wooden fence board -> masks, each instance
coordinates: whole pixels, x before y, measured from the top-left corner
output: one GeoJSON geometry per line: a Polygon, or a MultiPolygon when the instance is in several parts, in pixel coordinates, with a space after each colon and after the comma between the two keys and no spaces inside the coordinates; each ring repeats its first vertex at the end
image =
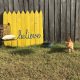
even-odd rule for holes
{"type": "MultiPolygon", "coordinates": [[[[23,10],[21,13],[21,29],[22,27],[21,34],[24,35],[25,35],[26,32],[25,27],[26,29],[25,24],[25,14],[23,10]]],[[[22,47],[24,47],[26,46],[26,39],[23,38],[21,39],[22,47]]]]}
{"type": "Polygon", "coordinates": [[[48,20],[49,16],[48,11],[48,0],[45,0],[45,8],[44,12],[45,10],[44,15],[45,15],[44,20],[45,21],[44,24],[44,28],[45,32],[44,30],[45,37],[44,35],[45,42],[49,42],[49,33],[48,22],[49,24],[48,20]]]}
{"type": "Polygon", "coordinates": [[[75,36],[74,32],[75,34],[75,29],[74,31],[75,27],[75,12],[76,14],[75,9],[75,0],[71,0],[71,37],[74,41],[75,36]]]}
{"type": "MultiPolygon", "coordinates": [[[[30,32],[30,15],[28,11],[27,11],[25,15],[25,21],[26,31],[26,35],[28,35],[30,32]]],[[[27,36],[26,43],[26,46],[30,46],[31,44],[30,45],[30,40],[27,36]]]]}
{"type": "Polygon", "coordinates": [[[42,10],[43,22],[43,35],[44,37],[45,30],[44,23],[45,21],[44,16],[45,18],[44,9],[44,3],[45,1],[44,0],[40,0],[40,10],[42,10]]]}
{"type": "Polygon", "coordinates": [[[80,3],[79,2],[80,0],[76,0],[76,21],[75,34],[75,39],[78,40],[79,40],[79,27],[77,26],[79,26],[78,22],[79,24],[79,5],[80,3]]]}
{"type": "MultiPolygon", "coordinates": [[[[12,16],[12,32],[10,32],[14,35],[17,35],[17,18],[16,20],[17,15],[15,11],[14,10],[11,16],[12,16]]],[[[16,47],[17,45],[17,40],[13,40],[12,43],[12,47],[16,47]]]]}
{"type": "Polygon", "coordinates": [[[40,11],[39,16],[39,32],[41,36],[39,40],[39,44],[43,44],[43,23],[42,19],[43,21],[43,16],[42,11],[40,11]]]}
{"type": "Polygon", "coordinates": [[[9,8],[9,5],[8,0],[4,0],[4,10],[8,12],[9,8]]]}
{"type": "MultiPolygon", "coordinates": [[[[4,25],[8,23],[7,20],[8,22],[8,17],[6,11],[5,11],[3,15],[3,23],[4,25]]],[[[4,45],[7,46],[7,41],[4,41],[4,45]]],[[[3,27],[6,28],[6,26],[3,27]]]]}
{"type": "MultiPolygon", "coordinates": [[[[35,13],[35,34],[39,34],[40,30],[39,25],[40,20],[39,22],[39,15],[37,10],[35,13]]],[[[36,45],[39,45],[39,39],[37,37],[35,40],[36,45]]]]}
{"type": "Polygon", "coordinates": [[[71,8],[70,0],[67,0],[67,37],[71,36],[70,35],[70,28],[71,22],[70,24],[71,14],[71,10],[70,12],[71,8]]]}
{"type": "Polygon", "coordinates": [[[55,9],[53,8],[55,8],[54,4],[54,0],[49,0],[49,22],[50,34],[50,42],[53,42],[54,40],[54,34],[55,36],[54,27],[55,26],[54,21],[55,20],[54,17],[55,19],[54,15],[55,9]]]}
{"type": "Polygon", "coordinates": [[[0,24],[3,24],[3,14],[0,14],[0,24]]]}
{"type": "Polygon", "coordinates": [[[77,27],[78,31],[79,39],[80,42],[80,0],[78,0],[79,5],[78,16],[77,14],[78,18],[78,24],[77,22],[78,25],[78,29],[77,27]]]}
{"type": "MultiPolygon", "coordinates": [[[[36,24],[35,19],[35,15],[33,11],[31,11],[30,18],[30,22],[31,20],[30,25],[30,34],[35,34],[36,30],[35,32],[36,25],[34,24],[36,24]]],[[[31,39],[30,42],[31,40],[31,45],[35,45],[35,39],[31,37],[31,39]]]]}
{"type": "Polygon", "coordinates": [[[24,1],[23,0],[19,0],[19,5],[20,11],[24,11],[24,1]]]}
{"type": "Polygon", "coordinates": [[[28,6],[29,1],[28,0],[24,0],[24,7],[25,13],[28,9],[28,8],[29,4],[28,6]]]}
{"type": "Polygon", "coordinates": [[[39,10],[39,0],[34,0],[34,11],[39,10]]]}
{"type": "Polygon", "coordinates": [[[61,41],[64,41],[66,37],[66,31],[67,33],[66,29],[67,25],[66,27],[66,19],[67,17],[66,12],[67,14],[66,9],[66,0],[61,0],[61,41]]]}
{"type": "Polygon", "coordinates": [[[60,31],[61,33],[60,29],[61,31],[60,25],[61,27],[61,8],[60,10],[61,6],[60,2],[61,4],[60,0],[55,0],[55,41],[59,42],[61,38],[61,37],[60,33],[61,35],[60,31]]]}
{"type": "Polygon", "coordinates": [[[44,0],[40,0],[39,3],[40,11],[41,9],[44,15],[44,0]]]}
{"type": "MultiPolygon", "coordinates": [[[[11,28],[12,24],[11,26],[12,22],[11,12],[9,10],[8,14],[8,18],[7,19],[9,24],[10,22],[10,26],[7,27],[10,27],[10,30],[8,34],[11,33],[11,28]]],[[[7,41],[7,46],[11,46],[11,41],[7,41]]]]}
{"type": "Polygon", "coordinates": [[[18,0],[14,0],[14,10],[16,13],[19,9],[20,11],[19,4],[18,0]]]}
{"type": "Polygon", "coordinates": [[[0,0],[0,13],[3,13],[4,11],[4,7],[3,0],[0,0]]]}
{"type": "Polygon", "coordinates": [[[3,22],[3,14],[2,14],[4,11],[4,7],[3,0],[0,0],[0,24],[4,23],[3,22]]]}
{"type": "Polygon", "coordinates": [[[9,11],[13,12],[13,10],[14,4],[13,6],[14,1],[12,0],[8,0],[9,2],[9,11]]]}
{"type": "Polygon", "coordinates": [[[18,32],[18,40],[17,41],[18,45],[16,46],[21,47],[22,47],[21,41],[22,43],[22,41],[19,37],[21,30],[22,30],[21,25],[21,16],[20,11],[18,11],[16,16],[17,20],[16,18],[17,25],[16,23],[18,30],[17,34],[18,32]]]}
{"type": "Polygon", "coordinates": [[[29,0],[29,10],[30,12],[34,9],[33,5],[34,7],[33,3],[33,0],[29,0]]]}

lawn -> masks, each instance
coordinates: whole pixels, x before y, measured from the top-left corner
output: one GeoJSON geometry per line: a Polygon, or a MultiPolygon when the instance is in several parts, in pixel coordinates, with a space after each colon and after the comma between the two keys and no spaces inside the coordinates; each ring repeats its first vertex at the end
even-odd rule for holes
{"type": "Polygon", "coordinates": [[[24,48],[11,48],[1,47],[0,50],[0,80],[80,80],[80,49],[79,44],[75,45],[75,49],[74,53],[70,53],[70,54],[66,52],[65,45],[61,44],[54,44],[49,46],[39,46],[24,48]]]}

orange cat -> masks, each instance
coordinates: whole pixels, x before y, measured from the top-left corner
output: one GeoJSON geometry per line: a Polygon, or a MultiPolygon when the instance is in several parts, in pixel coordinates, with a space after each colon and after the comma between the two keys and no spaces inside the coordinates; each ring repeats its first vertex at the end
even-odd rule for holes
{"type": "Polygon", "coordinates": [[[72,38],[69,38],[66,43],[66,46],[69,52],[73,52],[74,48],[74,45],[72,40],[70,39],[72,38]]]}

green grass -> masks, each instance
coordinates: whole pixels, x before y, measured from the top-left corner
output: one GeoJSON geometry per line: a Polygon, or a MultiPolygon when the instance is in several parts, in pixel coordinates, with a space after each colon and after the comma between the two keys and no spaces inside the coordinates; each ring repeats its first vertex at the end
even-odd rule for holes
{"type": "Polygon", "coordinates": [[[75,52],[70,54],[66,52],[66,49],[64,44],[53,44],[48,47],[39,47],[39,46],[24,48],[9,48],[1,47],[0,50],[0,80],[80,80],[80,48],[78,43],[76,43],[75,46],[75,52]]]}

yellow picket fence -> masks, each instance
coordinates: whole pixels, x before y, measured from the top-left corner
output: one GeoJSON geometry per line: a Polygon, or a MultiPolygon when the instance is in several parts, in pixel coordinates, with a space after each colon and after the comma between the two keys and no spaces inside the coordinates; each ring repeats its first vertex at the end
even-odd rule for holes
{"type": "MultiPolygon", "coordinates": [[[[22,11],[20,14],[19,10],[16,14],[16,12],[11,13],[11,12],[6,13],[8,12],[4,12],[3,17],[3,23],[4,25],[9,23],[11,25],[7,27],[11,28],[10,29],[10,33],[7,35],[11,34],[9,35],[15,35],[16,36],[16,40],[6,41],[4,41],[4,45],[7,46],[18,47],[22,47],[34,45],[39,45],[43,43],[43,18],[42,11],[38,12],[37,10],[35,13],[33,11],[29,12],[28,11],[26,12],[22,11]]],[[[5,27],[4,28],[5,30],[5,27]]]]}

